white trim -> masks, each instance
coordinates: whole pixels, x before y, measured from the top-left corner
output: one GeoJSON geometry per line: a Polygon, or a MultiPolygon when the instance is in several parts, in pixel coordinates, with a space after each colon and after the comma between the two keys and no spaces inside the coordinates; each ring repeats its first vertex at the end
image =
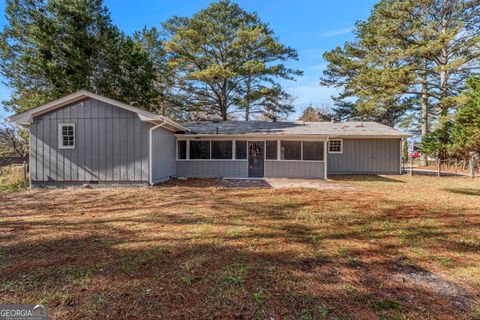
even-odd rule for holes
{"type": "Polygon", "coordinates": [[[157,125],[150,128],[149,131],[149,185],[153,185],[153,147],[152,143],[153,137],[153,130],[162,127],[166,124],[166,120],[164,118],[163,122],[157,125]]]}
{"type": "MultiPolygon", "coordinates": [[[[105,97],[101,95],[95,94],[85,90],[81,90],[79,91],[48,103],[18,114],[12,116],[8,118],[8,121],[16,122],[21,124],[32,123],[34,117],[51,111],[82,100],[82,99],[89,98],[103,102],[138,114],[141,121],[150,122],[163,121],[162,124],[166,123],[176,129],[184,131],[190,131],[174,121],[160,115],[155,114],[119,101],[105,97]]],[[[175,130],[168,129],[171,131],[177,131],[175,130]]]]}
{"type": "Polygon", "coordinates": [[[279,160],[280,162],[281,156],[281,140],[277,140],[277,160],[279,160]]]}
{"type": "Polygon", "coordinates": [[[58,149],[69,149],[71,150],[76,148],[76,130],[75,123],[59,123],[58,126],[58,149]],[[63,143],[63,127],[73,127],[73,146],[64,146],[63,143]]]}
{"type": "Polygon", "coordinates": [[[334,139],[329,139],[328,144],[328,153],[333,154],[342,154],[343,152],[343,139],[332,138],[334,139]],[[333,141],[340,141],[340,151],[331,151],[330,147],[330,143],[333,141]]]}

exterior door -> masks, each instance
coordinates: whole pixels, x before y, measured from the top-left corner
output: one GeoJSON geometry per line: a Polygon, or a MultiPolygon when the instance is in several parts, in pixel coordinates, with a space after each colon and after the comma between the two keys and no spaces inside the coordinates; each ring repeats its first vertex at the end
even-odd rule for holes
{"type": "Polygon", "coordinates": [[[249,177],[264,177],[264,141],[248,141],[248,173],[249,177]]]}

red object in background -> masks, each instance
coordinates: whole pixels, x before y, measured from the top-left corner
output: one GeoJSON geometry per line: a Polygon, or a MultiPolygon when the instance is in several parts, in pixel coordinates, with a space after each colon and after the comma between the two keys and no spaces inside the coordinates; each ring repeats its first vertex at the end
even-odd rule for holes
{"type": "Polygon", "coordinates": [[[420,158],[421,154],[420,151],[415,151],[413,152],[408,154],[409,157],[416,159],[420,158]]]}

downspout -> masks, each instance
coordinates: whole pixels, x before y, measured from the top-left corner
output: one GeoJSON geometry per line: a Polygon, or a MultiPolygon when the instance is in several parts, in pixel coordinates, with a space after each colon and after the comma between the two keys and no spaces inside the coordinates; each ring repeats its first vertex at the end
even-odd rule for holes
{"type": "Polygon", "coordinates": [[[324,179],[327,180],[328,180],[328,155],[327,151],[329,139],[329,137],[327,137],[325,141],[324,150],[324,179]]]}
{"type": "Polygon", "coordinates": [[[161,119],[163,120],[163,122],[155,126],[154,126],[149,129],[149,185],[153,185],[153,147],[152,143],[153,139],[152,140],[153,134],[153,130],[154,130],[163,126],[167,123],[166,119],[161,119]]]}

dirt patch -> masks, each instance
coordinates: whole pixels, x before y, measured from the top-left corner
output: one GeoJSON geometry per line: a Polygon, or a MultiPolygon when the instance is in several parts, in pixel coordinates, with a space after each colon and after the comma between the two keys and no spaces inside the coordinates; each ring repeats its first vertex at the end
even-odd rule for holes
{"type": "Polygon", "coordinates": [[[393,270],[392,279],[400,282],[405,285],[409,285],[419,289],[431,291],[434,294],[440,295],[452,301],[455,306],[463,310],[467,310],[471,304],[473,298],[465,288],[453,282],[447,280],[413,264],[408,263],[406,257],[403,257],[394,263],[392,268],[393,270]]]}

